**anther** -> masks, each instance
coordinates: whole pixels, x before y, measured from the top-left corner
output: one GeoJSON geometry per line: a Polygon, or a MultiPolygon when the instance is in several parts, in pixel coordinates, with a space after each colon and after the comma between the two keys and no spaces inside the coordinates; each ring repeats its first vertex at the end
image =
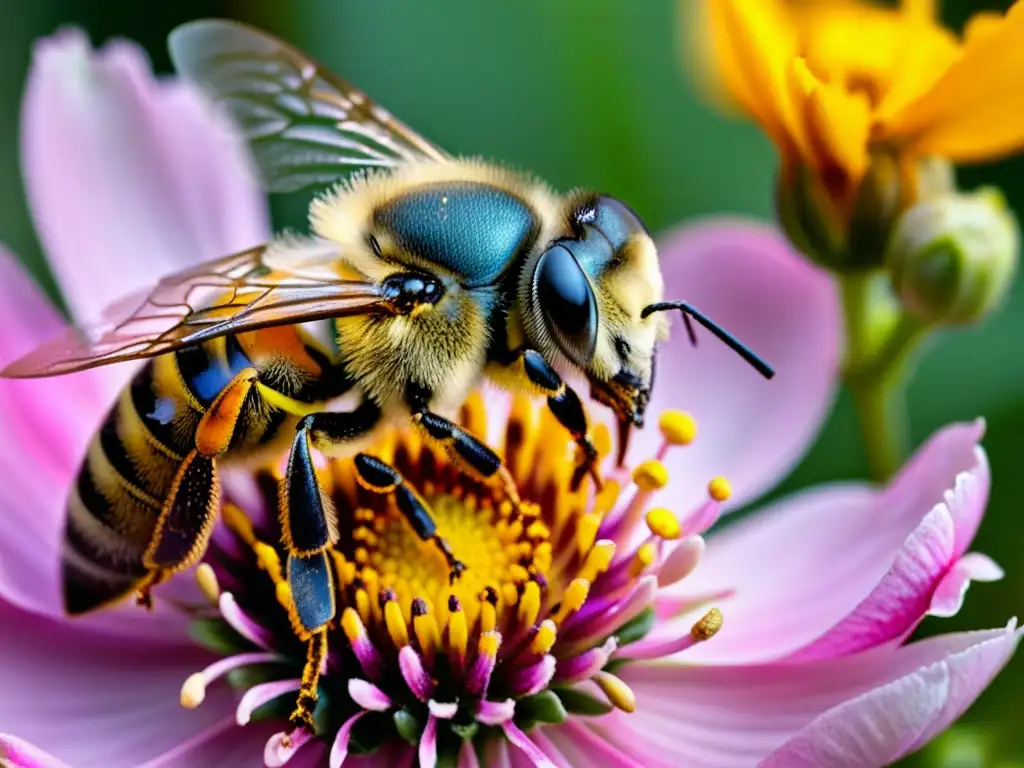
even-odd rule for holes
{"type": "Polygon", "coordinates": [[[220,598],[220,589],[217,577],[213,568],[207,563],[201,563],[196,567],[195,574],[196,582],[203,595],[212,606],[218,607],[220,598]]]}
{"type": "Polygon", "coordinates": [[[592,583],[597,577],[608,569],[614,557],[616,550],[616,544],[612,541],[604,539],[595,543],[589,553],[579,573],[579,577],[592,583]]]}
{"type": "Polygon", "coordinates": [[[555,623],[559,624],[564,621],[566,617],[580,609],[586,600],[589,593],[590,581],[580,578],[575,578],[565,590],[560,608],[552,617],[555,623]]]}
{"type": "Polygon", "coordinates": [[[650,567],[654,562],[657,556],[657,551],[653,542],[647,541],[639,546],[633,558],[630,568],[631,575],[635,577],[638,576],[650,567]]]}
{"type": "Polygon", "coordinates": [[[397,601],[393,598],[385,602],[383,606],[383,613],[388,632],[395,646],[400,649],[409,643],[409,637],[407,627],[400,607],[397,601]]]}
{"type": "Polygon", "coordinates": [[[658,424],[659,430],[668,445],[689,445],[696,439],[698,430],[697,422],[692,415],[681,411],[667,410],[660,415],[658,424]]]}
{"type": "Polygon", "coordinates": [[[721,629],[723,622],[723,616],[721,611],[717,608],[712,608],[699,620],[692,627],[690,633],[694,640],[701,642],[705,641],[711,638],[721,629]]]}
{"type": "Polygon", "coordinates": [[[586,554],[594,544],[595,539],[601,523],[601,516],[594,513],[589,513],[582,516],[578,519],[576,533],[576,541],[578,550],[581,556],[586,554]]]}
{"type": "Polygon", "coordinates": [[[468,643],[468,629],[465,614],[458,599],[452,594],[448,601],[449,616],[447,626],[449,647],[455,657],[451,661],[460,668],[464,660],[468,643]]]}
{"type": "Polygon", "coordinates": [[[524,627],[531,626],[536,622],[540,608],[541,593],[539,585],[534,580],[526,583],[522,596],[520,597],[518,611],[518,618],[520,625],[524,627]]]}
{"type": "Polygon", "coordinates": [[[655,459],[649,459],[637,466],[633,473],[633,481],[641,491],[653,492],[664,488],[668,482],[668,472],[663,463],[655,459]]]}
{"type": "Polygon", "coordinates": [[[545,655],[552,649],[557,637],[557,628],[555,622],[550,619],[547,619],[540,624],[536,633],[530,645],[530,652],[539,655],[545,655]]]}
{"type": "Polygon", "coordinates": [[[630,687],[618,677],[605,671],[600,671],[591,678],[597,684],[613,706],[625,712],[630,713],[634,712],[636,708],[636,697],[630,687]]]}
{"type": "Polygon", "coordinates": [[[648,511],[645,518],[648,527],[654,535],[666,540],[673,540],[678,539],[681,535],[681,527],[679,522],[675,515],[669,510],[665,508],[659,507],[648,511]]]}
{"type": "Polygon", "coordinates": [[[206,684],[205,678],[202,672],[198,672],[189,676],[182,685],[180,693],[180,703],[183,708],[190,709],[196,708],[205,700],[206,684]]]}
{"type": "Polygon", "coordinates": [[[731,497],[732,493],[731,485],[726,478],[719,476],[714,478],[709,482],[708,489],[709,494],[715,501],[722,502],[726,501],[731,497]]]}

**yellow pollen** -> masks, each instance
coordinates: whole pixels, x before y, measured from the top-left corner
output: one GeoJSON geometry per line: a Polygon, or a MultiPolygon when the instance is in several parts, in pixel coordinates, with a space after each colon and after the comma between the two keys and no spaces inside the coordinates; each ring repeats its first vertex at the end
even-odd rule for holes
{"type": "Polygon", "coordinates": [[[719,476],[714,478],[709,482],[708,491],[711,497],[716,501],[723,502],[729,499],[732,494],[732,490],[731,485],[726,478],[719,476]]]}
{"type": "Polygon", "coordinates": [[[440,634],[436,621],[432,615],[425,613],[425,614],[414,616],[413,623],[413,628],[420,648],[428,662],[433,658],[433,654],[439,643],[439,638],[440,634]]]}
{"type": "Polygon", "coordinates": [[[653,542],[648,541],[642,544],[637,550],[630,568],[631,574],[636,577],[645,570],[654,562],[657,552],[653,542]]]}
{"type": "Polygon", "coordinates": [[[547,619],[540,624],[538,630],[531,643],[530,647],[530,651],[537,655],[545,655],[550,651],[554,644],[557,637],[557,629],[554,621],[547,619]]]}
{"type": "Polygon", "coordinates": [[[384,604],[384,616],[389,635],[397,648],[401,648],[409,644],[409,637],[406,624],[400,607],[397,601],[390,600],[384,604]]]}
{"type": "Polygon", "coordinates": [[[449,606],[450,611],[448,619],[448,640],[449,646],[457,652],[460,656],[464,656],[468,642],[468,630],[466,622],[466,616],[457,602],[449,606]],[[451,610],[454,606],[455,610],[451,610]]]}
{"type": "Polygon", "coordinates": [[[666,467],[659,461],[655,459],[650,459],[641,463],[633,472],[633,482],[643,491],[652,492],[664,488],[668,481],[668,472],[666,467]]]}
{"type": "Polygon", "coordinates": [[[525,586],[524,591],[519,601],[518,618],[522,626],[532,626],[536,621],[540,608],[540,586],[534,581],[528,581],[525,586]]]}
{"type": "Polygon", "coordinates": [[[275,550],[268,544],[258,541],[254,541],[252,545],[253,550],[256,555],[259,566],[269,574],[272,580],[276,583],[282,579],[282,574],[280,558],[275,550]]]}
{"type": "Polygon", "coordinates": [[[601,521],[601,517],[594,513],[589,513],[580,517],[577,523],[576,537],[576,541],[579,553],[582,555],[588,552],[594,544],[601,521]]]}
{"type": "Polygon", "coordinates": [[[488,632],[495,629],[497,622],[497,612],[495,606],[485,599],[481,602],[480,609],[479,623],[481,632],[488,632]]]}
{"type": "Polygon", "coordinates": [[[562,622],[569,615],[579,610],[586,600],[589,593],[590,581],[582,578],[576,578],[567,587],[563,596],[561,606],[552,618],[556,624],[562,622]]]}
{"type": "Polygon", "coordinates": [[[698,429],[696,421],[692,415],[679,411],[669,410],[663,412],[659,418],[659,429],[667,443],[674,445],[690,445],[696,438],[698,429]]]}
{"type": "Polygon", "coordinates": [[[699,620],[691,627],[691,635],[693,639],[700,642],[705,641],[711,638],[721,629],[723,622],[723,616],[721,612],[718,608],[712,608],[699,620]]]}
{"type": "Polygon", "coordinates": [[[579,574],[580,578],[593,582],[599,575],[607,570],[610,565],[616,550],[615,542],[608,540],[601,540],[596,543],[590,551],[579,574]]]}
{"type": "Polygon", "coordinates": [[[207,600],[215,607],[219,605],[220,590],[216,574],[211,566],[207,563],[202,563],[196,567],[195,576],[199,589],[207,600]]]}
{"type": "Polygon", "coordinates": [[[365,633],[365,628],[356,611],[349,607],[344,610],[341,623],[344,632],[349,642],[355,644],[365,633]]]}
{"type": "Polygon", "coordinates": [[[669,510],[665,508],[658,507],[648,511],[645,518],[648,527],[654,535],[667,540],[673,540],[678,539],[681,535],[681,527],[679,522],[675,515],[669,510]]]}
{"type": "Polygon", "coordinates": [[[636,708],[636,697],[630,687],[623,681],[613,674],[601,670],[592,677],[613,706],[625,712],[630,713],[634,712],[636,708]]]}
{"type": "Polygon", "coordinates": [[[187,709],[193,709],[198,707],[205,699],[206,686],[205,679],[202,673],[194,673],[187,678],[181,687],[180,696],[180,702],[181,706],[187,709]]]}
{"type": "Polygon", "coordinates": [[[487,656],[492,658],[496,657],[501,640],[501,634],[492,631],[481,634],[478,644],[478,653],[483,656],[487,656]]]}

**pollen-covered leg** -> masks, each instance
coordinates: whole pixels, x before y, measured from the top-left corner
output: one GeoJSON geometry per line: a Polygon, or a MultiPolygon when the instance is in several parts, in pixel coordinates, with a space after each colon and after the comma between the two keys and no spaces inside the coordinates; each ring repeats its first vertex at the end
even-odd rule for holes
{"type": "Polygon", "coordinates": [[[307,637],[307,658],[303,671],[296,706],[289,719],[293,727],[302,727],[314,732],[313,714],[318,700],[318,686],[321,669],[327,654],[327,625],[334,616],[336,610],[334,580],[326,551],[307,557],[291,555],[288,560],[288,579],[294,607],[293,623],[297,623],[298,635],[307,637]]]}
{"type": "Polygon", "coordinates": [[[464,564],[455,557],[447,541],[437,533],[436,523],[426,503],[404,480],[399,472],[381,460],[367,454],[361,453],[356,455],[354,464],[357,472],[357,480],[362,487],[372,492],[382,494],[393,494],[398,508],[406,518],[419,538],[425,541],[432,541],[445,557],[450,569],[450,580],[454,583],[465,569],[464,564]]]}
{"type": "Polygon", "coordinates": [[[524,372],[531,383],[547,396],[548,407],[557,420],[567,429],[580,450],[582,457],[573,475],[572,489],[578,488],[584,476],[590,475],[598,490],[603,486],[596,465],[599,453],[588,437],[588,428],[585,411],[578,395],[573,389],[565,384],[561,377],[539,352],[529,349],[522,352],[518,359],[522,364],[524,372]]]}
{"type": "Polygon", "coordinates": [[[143,556],[143,564],[150,572],[137,590],[137,603],[146,606],[151,605],[151,589],[172,574],[190,567],[199,561],[205,551],[215,523],[220,494],[220,484],[213,459],[193,451],[185,457],[174,478],[170,492],[164,503],[150,544],[143,556]]]}

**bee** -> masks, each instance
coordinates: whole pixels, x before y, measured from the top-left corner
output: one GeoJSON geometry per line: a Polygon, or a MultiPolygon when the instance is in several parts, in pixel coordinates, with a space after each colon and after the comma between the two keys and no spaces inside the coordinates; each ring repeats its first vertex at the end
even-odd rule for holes
{"type": "Polygon", "coordinates": [[[279,502],[296,626],[312,651],[294,722],[308,725],[326,629],[336,613],[328,551],[339,535],[333,511],[319,487],[312,454],[353,455],[357,481],[372,493],[389,494],[417,534],[441,550],[455,579],[464,567],[438,532],[426,503],[392,466],[361,450],[384,425],[409,424],[440,445],[469,477],[499,485],[518,504],[515,486],[496,452],[445,415],[458,407],[484,376],[505,388],[540,395],[580,448],[574,485],[589,475],[599,484],[583,403],[562,375],[579,372],[589,380],[592,398],[612,409],[618,422],[620,464],[633,426],[640,427],[654,379],[656,346],[667,336],[666,310],[677,310],[709,329],[769,378],[773,371],[747,348],[686,302],[665,301],[655,244],[637,213],[613,197],[584,190],[560,195],[532,176],[482,161],[452,157],[404,125],[368,97],[283,41],[238,23],[210,20],[185,24],[168,41],[177,69],[227,107],[251,146],[267,190],[286,193],[317,184],[336,184],[310,204],[311,237],[286,237],[161,279],[152,290],[114,305],[96,325],[75,329],[6,367],[4,377],[49,376],[132,360],[146,361],[109,412],[88,450],[69,495],[62,555],[63,604],[70,615],[84,614],[130,595],[149,605],[152,587],[202,558],[219,510],[221,465],[285,459],[279,502]],[[350,410],[330,410],[343,395],[355,397],[350,410]],[[310,323],[329,325],[326,343],[310,323]]]}

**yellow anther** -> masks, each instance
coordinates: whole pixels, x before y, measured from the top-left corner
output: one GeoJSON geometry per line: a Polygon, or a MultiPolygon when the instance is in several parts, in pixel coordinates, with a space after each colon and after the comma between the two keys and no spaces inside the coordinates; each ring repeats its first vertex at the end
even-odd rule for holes
{"type": "Polygon", "coordinates": [[[552,618],[556,623],[560,623],[570,614],[579,610],[586,600],[589,593],[590,581],[582,578],[576,578],[567,587],[563,596],[561,606],[552,618]]]}
{"type": "MultiPolygon", "coordinates": [[[[525,567],[517,563],[508,566],[508,576],[515,582],[524,582],[529,579],[529,573],[525,567]]],[[[515,602],[514,598],[511,602],[515,602]]]]}
{"type": "Polygon", "coordinates": [[[535,623],[539,613],[540,607],[540,588],[536,581],[530,581],[526,583],[523,594],[519,599],[518,614],[519,621],[521,626],[531,626],[535,623]]]}
{"type": "Polygon", "coordinates": [[[350,643],[355,643],[365,636],[365,628],[358,614],[355,609],[349,607],[344,610],[341,623],[343,631],[350,643]]]}
{"type": "Polygon", "coordinates": [[[610,431],[606,424],[600,423],[594,426],[591,435],[591,441],[599,456],[606,456],[610,454],[612,449],[612,440],[610,431]]]}
{"type": "Polygon", "coordinates": [[[276,583],[283,579],[280,559],[276,551],[268,544],[258,541],[254,541],[252,547],[260,567],[267,572],[271,579],[276,583]]]}
{"type": "Polygon", "coordinates": [[[696,439],[698,428],[697,423],[692,415],[681,411],[667,410],[660,415],[658,427],[667,443],[674,445],[689,445],[696,439]]]}
{"type": "Polygon", "coordinates": [[[648,568],[655,560],[657,553],[655,546],[653,542],[648,541],[644,543],[638,548],[630,567],[631,574],[635,576],[638,575],[648,568]]]}
{"type": "Polygon", "coordinates": [[[731,485],[726,478],[719,476],[712,479],[708,485],[708,491],[711,497],[716,501],[723,502],[729,499],[732,494],[732,490],[731,485]]]}
{"type": "Polygon", "coordinates": [[[551,533],[549,529],[541,520],[537,520],[530,524],[526,531],[527,537],[531,539],[547,539],[551,533]]]}
{"type": "Polygon", "coordinates": [[[468,631],[465,612],[461,609],[450,612],[448,619],[448,643],[460,656],[465,654],[468,642],[468,631]]]}
{"type": "Polygon", "coordinates": [[[356,609],[361,619],[364,624],[369,624],[371,620],[371,609],[369,596],[364,589],[357,589],[355,596],[356,609]]]}
{"type": "Polygon", "coordinates": [[[650,509],[647,513],[645,518],[648,527],[653,534],[663,539],[670,540],[678,539],[681,535],[681,527],[679,521],[669,509],[659,507],[650,509]]]}
{"type": "Polygon", "coordinates": [[[384,616],[389,635],[397,648],[401,648],[409,644],[409,639],[407,627],[402,612],[401,608],[396,600],[390,600],[384,604],[384,616]]]}
{"type": "Polygon", "coordinates": [[[501,597],[505,605],[510,606],[515,605],[517,602],[519,597],[517,588],[515,583],[511,582],[505,582],[501,588],[501,597]]]}
{"type": "Polygon", "coordinates": [[[595,674],[592,678],[597,684],[613,706],[625,712],[630,713],[634,712],[636,708],[636,697],[630,687],[618,677],[610,673],[602,671],[595,674]]]}
{"type": "Polygon", "coordinates": [[[712,608],[699,620],[691,627],[691,635],[695,641],[704,641],[709,639],[715,635],[721,629],[723,622],[723,616],[721,612],[718,608],[712,608]]]}
{"type": "Polygon", "coordinates": [[[552,561],[552,547],[550,541],[544,541],[536,546],[533,551],[533,562],[537,569],[544,572],[550,569],[552,561]]]}
{"type": "Polygon", "coordinates": [[[436,621],[432,615],[428,614],[424,614],[413,617],[413,629],[418,641],[420,648],[429,659],[430,656],[437,647],[439,640],[439,632],[436,621]]]}
{"type": "Polygon", "coordinates": [[[616,550],[616,544],[609,540],[602,540],[597,542],[590,551],[579,573],[580,578],[592,582],[602,573],[606,571],[610,565],[616,550]]]}
{"type": "Polygon", "coordinates": [[[497,621],[497,612],[495,606],[485,600],[480,603],[479,623],[481,632],[489,632],[495,629],[497,621]]]}
{"type": "Polygon", "coordinates": [[[199,706],[205,700],[206,686],[206,682],[202,673],[194,673],[187,678],[181,687],[180,696],[180,702],[181,706],[187,709],[193,709],[199,706]]]}
{"type": "Polygon", "coordinates": [[[554,644],[557,637],[557,628],[555,622],[550,619],[547,619],[539,625],[538,631],[531,642],[530,651],[537,655],[545,655],[550,651],[554,644]]]}
{"type": "Polygon", "coordinates": [[[494,631],[482,633],[478,642],[478,653],[483,656],[487,656],[492,658],[496,657],[501,640],[501,635],[494,631]]]}
{"type": "Polygon", "coordinates": [[[659,461],[655,459],[650,459],[641,463],[633,472],[633,482],[643,491],[647,491],[652,492],[664,488],[668,481],[668,472],[666,467],[659,461]]]}
{"type": "Polygon", "coordinates": [[[220,590],[216,574],[211,566],[207,563],[202,563],[196,567],[195,576],[199,589],[207,600],[215,607],[219,605],[220,590]]]}
{"type": "Polygon", "coordinates": [[[251,546],[255,540],[255,536],[253,530],[251,522],[242,510],[233,504],[224,504],[221,512],[221,516],[226,525],[240,537],[247,544],[251,546]]]}
{"type": "Polygon", "coordinates": [[[596,494],[593,505],[593,512],[600,517],[602,517],[613,508],[617,502],[621,489],[618,483],[612,479],[606,479],[601,490],[596,494]]]}
{"type": "Polygon", "coordinates": [[[580,555],[586,554],[593,546],[601,521],[601,516],[594,513],[588,513],[577,519],[576,542],[580,555]]]}

